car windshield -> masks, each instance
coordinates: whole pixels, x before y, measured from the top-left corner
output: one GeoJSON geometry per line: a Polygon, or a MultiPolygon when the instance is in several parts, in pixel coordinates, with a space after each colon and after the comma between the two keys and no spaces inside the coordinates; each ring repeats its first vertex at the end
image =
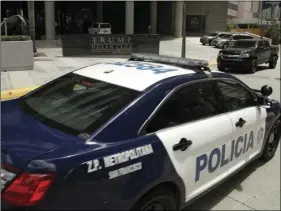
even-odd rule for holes
{"type": "Polygon", "coordinates": [[[227,39],[231,37],[233,35],[229,34],[220,34],[219,37],[225,39],[227,39]]]}
{"type": "Polygon", "coordinates": [[[93,28],[99,28],[99,24],[95,23],[93,24],[93,28]]]}
{"type": "Polygon", "coordinates": [[[91,133],[102,126],[107,121],[115,115],[140,94],[140,92],[105,82],[70,73],[51,82],[34,92],[21,98],[21,109],[27,114],[49,126],[70,134],[77,135],[84,133],[91,133]]]}
{"type": "Polygon", "coordinates": [[[254,48],[256,46],[256,42],[254,41],[235,41],[232,46],[232,48],[254,48]]]}

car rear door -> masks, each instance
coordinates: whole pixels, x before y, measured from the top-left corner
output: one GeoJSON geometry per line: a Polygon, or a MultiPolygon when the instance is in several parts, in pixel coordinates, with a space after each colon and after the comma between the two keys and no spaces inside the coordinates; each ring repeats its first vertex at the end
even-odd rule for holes
{"type": "Polygon", "coordinates": [[[231,156],[232,163],[230,167],[230,173],[234,172],[246,164],[250,160],[261,152],[264,137],[266,117],[267,115],[266,109],[261,107],[257,105],[256,101],[256,97],[250,89],[241,83],[235,80],[229,79],[225,79],[223,80],[217,80],[217,86],[219,90],[221,103],[224,106],[225,112],[231,119],[234,132],[231,136],[232,147],[231,156]]]}
{"type": "Polygon", "coordinates": [[[264,49],[264,62],[268,62],[270,58],[271,52],[270,45],[268,41],[266,40],[263,41],[264,49]]]}
{"type": "Polygon", "coordinates": [[[220,115],[220,106],[217,101],[211,79],[182,86],[170,94],[159,106],[145,128],[147,133],[155,133],[162,142],[177,172],[184,182],[186,191],[186,202],[213,186],[227,176],[229,168],[227,158],[229,149],[230,135],[234,132],[230,118],[225,114],[220,115]]]}
{"type": "Polygon", "coordinates": [[[259,64],[261,64],[265,62],[265,52],[263,40],[259,40],[261,41],[258,41],[257,56],[258,65],[259,64]]]}

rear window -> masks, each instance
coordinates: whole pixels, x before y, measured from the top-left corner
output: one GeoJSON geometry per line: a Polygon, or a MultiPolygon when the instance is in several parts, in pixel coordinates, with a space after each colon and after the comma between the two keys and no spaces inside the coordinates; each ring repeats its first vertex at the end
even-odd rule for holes
{"type": "Polygon", "coordinates": [[[110,28],[110,24],[100,24],[100,28],[110,28]]]}
{"type": "Polygon", "coordinates": [[[27,114],[49,126],[70,134],[77,135],[84,133],[92,133],[120,111],[141,93],[140,92],[105,82],[70,73],[53,81],[31,94],[26,96],[21,99],[21,109],[27,114]]]}

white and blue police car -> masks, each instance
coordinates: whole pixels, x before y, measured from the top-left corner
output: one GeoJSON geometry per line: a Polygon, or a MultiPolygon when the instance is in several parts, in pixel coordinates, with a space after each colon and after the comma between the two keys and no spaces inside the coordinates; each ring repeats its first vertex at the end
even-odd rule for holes
{"type": "Polygon", "coordinates": [[[1,102],[2,133],[1,150],[1,159],[2,209],[79,210],[176,210],[183,207],[222,182],[256,158],[261,158],[267,161],[273,157],[278,146],[280,135],[280,103],[267,97],[272,93],[272,87],[264,86],[259,90],[253,90],[233,76],[217,71],[211,71],[206,61],[145,54],[133,54],[128,61],[113,62],[97,64],[80,69],[62,76],[19,98],[1,102]]]}

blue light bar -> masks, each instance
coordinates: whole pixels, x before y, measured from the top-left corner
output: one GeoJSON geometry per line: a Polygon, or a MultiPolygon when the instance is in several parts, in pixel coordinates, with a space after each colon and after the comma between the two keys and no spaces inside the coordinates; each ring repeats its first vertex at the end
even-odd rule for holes
{"type": "Polygon", "coordinates": [[[166,56],[154,54],[144,54],[134,53],[136,54],[131,54],[131,56],[129,59],[129,60],[148,61],[168,64],[173,65],[179,65],[184,67],[199,68],[208,67],[209,65],[208,61],[204,60],[195,59],[187,58],[174,57],[170,56],[166,56]]]}

